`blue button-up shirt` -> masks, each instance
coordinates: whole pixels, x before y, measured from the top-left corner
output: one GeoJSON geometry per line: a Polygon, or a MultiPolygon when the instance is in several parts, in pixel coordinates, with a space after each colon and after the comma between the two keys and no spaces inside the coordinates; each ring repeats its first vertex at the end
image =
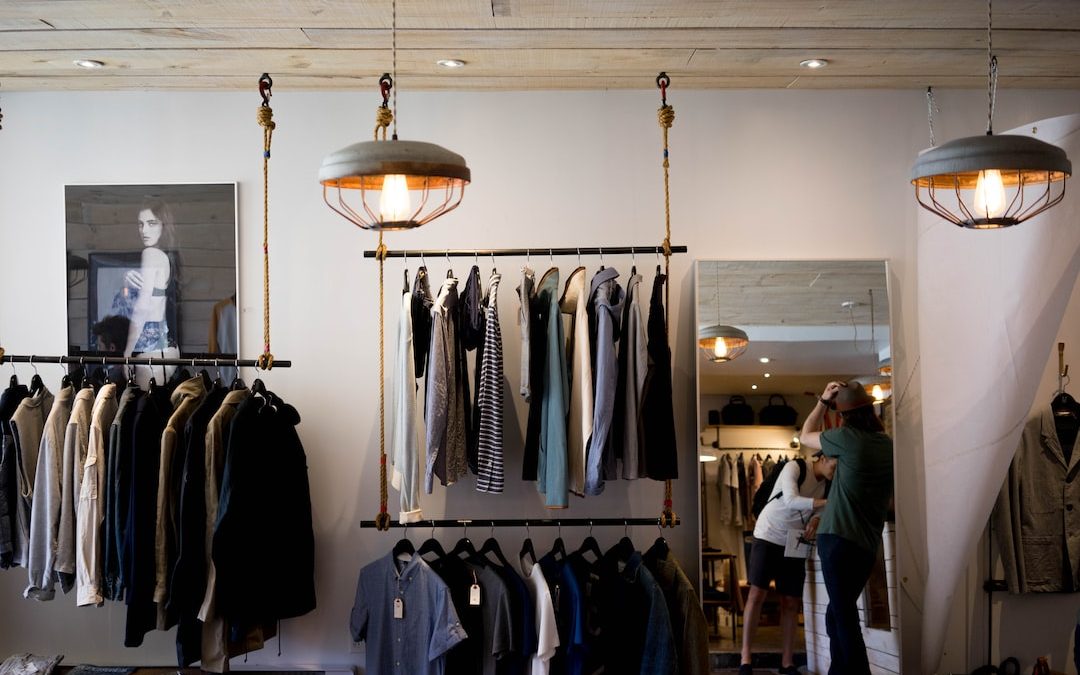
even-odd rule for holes
{"type": "Polygon", "coordinates": [[[361,569],[350,619],[350,630],[354,641],[367,641],[366,672],[372,675],[444,675],[444,653],[467,637],[459,621],[446,585],[419,556],[415,555],[407,562],[397,561],[391,553],[361,569]],[[402,618],[395,618],[394,608],[396,598],[402,601],[402,618]]]}

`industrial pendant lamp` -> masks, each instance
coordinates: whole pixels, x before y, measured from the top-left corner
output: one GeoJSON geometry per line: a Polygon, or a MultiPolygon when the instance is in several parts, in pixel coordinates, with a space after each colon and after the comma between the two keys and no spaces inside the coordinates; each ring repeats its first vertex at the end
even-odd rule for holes
{"type": "Polygon", "coordinates": [[[719,315],[719,267],[716,267],[716,285],[714,299],[714,307],[716,311],[716,324],[699,328],[699,336],[698,345],[706,358],[715,363],[721,363],[733,360],[745,352],[749,343],[749,338],[743,330],[732,326],[720,324],[719,315]]]}
{"type": "Polygon", "coordinates": [[[463,157],[433,143],[398,140],[395,91],[391,111],[390,96],[396,74],[396,0],[393,4],[392,37],[393,75],[383,74],[379,81],[383,104],[377,109],[374,140],[354,143],[325,157],[319,171],[319,180],[323,187],[324,201],[332,210],[363,229],[386,231],[411,229],[423,225],[452,210],[460,204],[466,186],[471,180],[471,173],[463,157]],[[394,130],[390,140],[386,140],[386,129],[392,121],[394,130]]]}
{"type": "Polygon", "coordinates": [[[1071,174],[1071,162],[1061,148],[1027,136],[1009,135],[994,136],[992,130],[997,84],[997,58],[992,53],[992,0],[988,0],[987,56],[988,60],[988,118],[986,135],[961,138],[921,152],[912,169],[912,178],[917,200],[922,207],[959,226],[974,229],[996,229],[1016,225],[1058,204],[1064,197],[1065,181],[1071,174]]]}

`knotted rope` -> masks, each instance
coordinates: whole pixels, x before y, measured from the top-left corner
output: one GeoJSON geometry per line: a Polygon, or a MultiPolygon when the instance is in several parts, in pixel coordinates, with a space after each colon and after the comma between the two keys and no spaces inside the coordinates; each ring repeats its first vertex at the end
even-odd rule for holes
{"type": "Polygon", "coordinates": [[[380,508],[375,520],[376,529],[380,531],[389,531],[391,521],[388,511],[388,501],[385,432],[385,371],[384,297],[384,266],[387,253],[387,249],[383,241],[383,232],[379,230],[379,242],[376,252],[376,257],[378,261],[379,283],[379,393],[380,400],[379,409],[379,423],[380,463],[379,470],[380,508]]]}
{"type": "MultiPolygon", "coordinates": [[[[669,130],[672,126],[675,118],[675,110],[666,102],[666,91],[671,79],[665,72],[661,72],[655,80],[661,92],[661,106],[658,110],[657,117],[662,131],[663,147],[663,161],[665,212],[665,236],[661,246],[664,257],[665,289],[665,330],[670,335],[670,279],[671,235],[669,161],[669,130]]],[[[665,480],[663,509],[659,521],[660,527],[675,527],[678,517],[673,510],[672,487],[671,479],[665,480]]]]}
{"type": "Polygon", "coordinates": [[[374,129],[374,140],[380,140],[380,129],[382,133],[382,140],[385,142],[388,128],[394,120],[394,116],[389,104],[389,98],[390,92],[393,86],[393,81],[391,77],[388,73],[384,73],[379,80],[379,84],[383,99],[382,103],[376,110],[376,125],[374,129]]]}
{"type": "Polygon", "coordinates": [[[272,94],[272,78],[265,72],[259,79],[259,87],[262,102],[257,111],[257,121],[263,129],[264,146],[263,155],[264,203],[263,272],[263,320],[264,350],[257,360],[257,367],[263,370],[270,370],[273,366],[274,357],[271,352],[269,252],[269,161],[271,154],[272,135],[276,125],[273,119],[273,112],[268,100],[272,94]]]}

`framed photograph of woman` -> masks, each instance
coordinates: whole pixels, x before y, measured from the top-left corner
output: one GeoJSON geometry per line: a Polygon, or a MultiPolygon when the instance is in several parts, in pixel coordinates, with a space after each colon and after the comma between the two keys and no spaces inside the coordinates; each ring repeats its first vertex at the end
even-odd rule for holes
{"type": "Polygon", "coordinates": [[[204,183],[196,184],[108,185],[71,185],[65,187],[69,355],[100,356],[158,356],[166,358],[211,355],[234,359],[238,346],[237,297],[237,187],[235,183],[204,183]]]}

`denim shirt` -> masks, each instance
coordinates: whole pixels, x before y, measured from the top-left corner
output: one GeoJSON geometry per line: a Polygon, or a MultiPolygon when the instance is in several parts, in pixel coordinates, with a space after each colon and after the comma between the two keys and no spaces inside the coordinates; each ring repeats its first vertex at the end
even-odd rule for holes
{"type": "Polygon", "coordinates": [[[459,621],[447,586],[419,555],[415,555],[406,563],[399,563],[391,553],[366,566],[360,571],[350,621],[350,631],[353,640],[367,642],[366,672],[370,675],[443,675],[445,653],[467,637],[459,621]],[[402,601],[402,618],[394,618],[395,598],[402,601]]]}
{"type": "Polygon", "coordinates": [[[549,508],[566,508],[568,504],[568,455],[566,417],[568,410],[566,357],[563,325],[558,300],[559,272],[557,268],[552,268],[542,277],[537,290],[538,301],[546,306],[548,319],[545,346],[545,370],[543,374],[543,394],[541,409],[537,479],[538,491],[546,497],[545,506],[549,508]]]}
{"type": "Polygon", "coordinates": [[[592,433],[587,447],[585,489],[586,495],[600,495],[604,489],[603,467],[606,463],[605,458],[610,451],[609,442],[615,402],[618,372],[618,361],[616,345],[620,335],[622,307],[625,296],[622,288],[617,282],[618,272],[613,268],[606,268],[594,276],[591,283],[590,302],[594,309],[595,327],[592,350],[594,356],[595,400],[593,410],[592,433]]]}
{"type": "Polygon", "coordinates": [[[664,595],[652,574],[644,565],[642,555],[638,552],[632,553],[624,564],[612,549],[598,563],[600,579],[597,591],[601,626],[601,650],[608,669],[621,673],[639,673],[643,675],[673,675],[676,671],[676,654],[670,617],[664,595]]]}

